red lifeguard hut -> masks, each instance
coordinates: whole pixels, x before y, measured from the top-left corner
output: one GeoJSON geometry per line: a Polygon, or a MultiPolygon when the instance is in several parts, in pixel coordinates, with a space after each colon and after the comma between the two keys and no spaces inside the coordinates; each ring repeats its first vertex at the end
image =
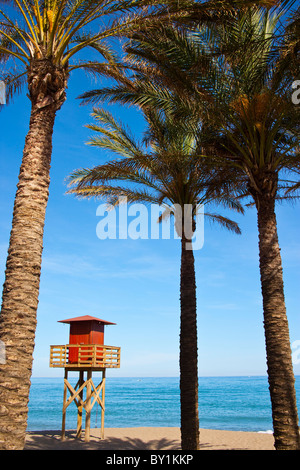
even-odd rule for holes
{"type": "MultiPolygon", "coordinates": [[[[84,316],[58,321],[62,323],[70,324],[69,343],[70,345],[74,344],[78,345],[104,345],[104,329],[105,325],[115,325],[115,323],[110,322],[87,315],[84,316]]],[[[77,347],[69,348],[69,354],[68,358],[70,363],[78,363],[78,353],[79,351],[77,347]]],[[[83,352],[88,349],[81,348],[83,352]]]]}
{"type": "Polygon", "coordinates": [[[70,325],[69,340],[69,344],[65,345],[50,345],[50,367],[64,367],[65,371],[64,386],[62,428],[62,440],[65,436],[65,428],[66,410],[69,405],[74,401],[78,408],[77,429],[76,437],[80,438],[82,429],[82,412],[84,408],[86,412],[85,441],[90,441],[90,417],[93,406],[97,403],[101,406],[101,433],[100,437],[104,438],[105,384],[106,368],[120,368],[120,347],[108,346],[104,345],[104,329],[106,325],[116,325],[114,323],[87,315],[59,321],[70,325]],[[68,371],[79,371],[79,379],[74,389],[68,381],[68,371]],[[92,377],[92,371],[98,371],[102,372],[102,380],[96,388],[93,382],[92,377]],[[83,392],[86,387],[86,397],[84,401],[83,397],[83,392]],[[68,389],[71,395],[67,401],[67,393],[68,389]],[[84,373],[87,372],[87,379],[84,381],[84,373]]]}

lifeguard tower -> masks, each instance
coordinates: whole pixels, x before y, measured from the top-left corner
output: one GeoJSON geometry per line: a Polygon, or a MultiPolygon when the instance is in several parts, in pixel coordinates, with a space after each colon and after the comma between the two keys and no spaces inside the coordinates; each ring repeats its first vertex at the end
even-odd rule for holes
{"type": "Polygon", "coordinates": [[[59,323],[65,323],[70,325],[69,344],[63,345],[50,345],[50,368],[65,368],[64,381],[63,408],[62,417],[62,441],[65,437],[66,409],[74,401],[78,409],[77,420],[77,430],[76,437],[81,439],[82,425],[82,418],[83,408],[86,412],[85,433],[85,441],[89,443],[90,437],[90,421],[92,408],[97,402],[101,408],[101,432],[100,437],[104,438],[105,389],[106,372],[106,368],[120,368],[120,347],[110,346],[104,345],[104,329],[106,325],[114,325],[116,324],[91,316],[88,315],[64,320],[59,323]],[[74,389],[68,380],[68,373],[71,371],[79,371],[79,379],[74,389]],[[92,371],[98,371],[102,372],[102,381],[95,387],[92,378],[92,371]],[[86,397],[83,399],[84,390],[86,387],[86,397]],[[69,389],[70,395],[67,401],[67,393],[69,389]],[[85,372],[87,376],[85,381],[84,377],[85,372]]]}

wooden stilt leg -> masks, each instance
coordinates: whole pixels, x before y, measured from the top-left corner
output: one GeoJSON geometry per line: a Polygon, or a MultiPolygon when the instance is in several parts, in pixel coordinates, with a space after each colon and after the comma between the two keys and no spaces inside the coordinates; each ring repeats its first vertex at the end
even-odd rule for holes
{"type": "MultiPolygon", "coordinates": [[[[78,406],[77,423],[77,431],[76,438],[80,439],[81,438],[82,426],[82,415],[83,407],[80,401],[79,402],[78,406]]],[[[79,388],[81,387],[84,381],[84,373],[83,371],[79,371],[79,383],[78,381],[79,388]]],[[[82,400],[83,398],[83,389],[79,394],[80,399],[82,400]]]]}
{"type": "Polygon", "coordinates": [[[85,442],[89,442],[90,440],[90,427],[91,407],[91,402],[92,388],[91,384],[92,372],[93,371],[89,370],[87,372],[87,381],[86,390],[87,388],[86,395],[86,407],[85,405],[86,413],[86,417],[85,436],[85,442]]]}
{"type": "Polygon", "coordinates": [[[100,439],[104,439],[104,428],[105,406],[105,396],[106,374],[106,370],[102,368],[102,381],[96,388],[92,380],[92,369],[86,369],[87,375],[86,382],[84,379],[85,370],[79,370],[79,378],[75,388],[68,382],[68,372],[70,369],[65,368],[64,381],[63,403],[62,418],[62,427],[61,440],[65,440],[66,422],[66,411],[69,405],[73,402],[76,404],[78,410],[77,417],[77,427],[76,438],[80,439],[82,434],[82,420],[83,408],[86,412],[85,425],[85,441],[90,442],[91,411],[94,405],[97,404],[101,406],[101,422],[100,439]],[[86,387],[86,399],[83,401],[84,390],[86,387]],[[67,400],[67,392],[70,391],[71,396],[67,400]]]}
{"type": "Polygon", "coordinates": [[[105,407],[105,389],[106,373],[106,369],[103,369],[102,376],[103,387],[102,388],[102,399],[101,418],[101,433],[100,438],[103,439],[104,439],[104,425],[105,407]]]}
{"type": "Polygon", "coordinates": [[[61,440],[64,440],[65,438],[65,431],[66,413],[66,407],[67,391],[67,387],[66,382],[68,378],[68,371],[69,370],[65,369],[64,382],[63,405],[62,418],[62,429],[61,440]]]}

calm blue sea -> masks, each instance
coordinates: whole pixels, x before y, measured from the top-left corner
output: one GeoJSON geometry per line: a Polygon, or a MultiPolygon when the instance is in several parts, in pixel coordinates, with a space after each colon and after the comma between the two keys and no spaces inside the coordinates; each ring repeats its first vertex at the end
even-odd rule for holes
{"type": "MultiPolygon", "coordinates": [[[[271,411],[267,377],[205,377],[199,379],[199,406],[200,424],[201,428],[263,432],[272,431],[271,411]]],[[[115,378],[107,377],[105,400],[106,404],[105,419],[105,427],[180,427],[180,411],[179,378],[115,378]]],[[[30,394],[28,426],[28,431],[49,430],[61,430],[63,390],[63,378],[33,378],[30,394]]],[[[76,429],[77,423],[77,408],[73,402],[67,409],[66,429],[76,429]]],[[[100,410],[96,404],[92,410],[91,427],[100,427],[100,410]]],[[[300,376],[296,376],[296,389],[299,413],[300,411],[300,376]]],[[[76,379],[69,381],[75,386],[76,379]]],[[[96,383],[96,376],[93,383],[98,384],[100,380],[96,383]]]]}

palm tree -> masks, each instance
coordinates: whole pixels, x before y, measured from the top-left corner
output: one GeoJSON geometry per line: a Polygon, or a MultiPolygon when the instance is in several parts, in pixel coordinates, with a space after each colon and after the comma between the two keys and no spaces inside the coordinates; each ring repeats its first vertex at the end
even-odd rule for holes
{"type": "Polygon", "coordinates": [[[276,200],[287,198],[283,193],[294,186],[293,180],[299,173],[299,114],[293,105],[291,98],[291,78],[278,72],[282,70],[281,53],[277,50],[274,35],[274,29],[278,20],[277,16],[253,13],[247,19],[253,28],[254,35],[262,37],[263,45],[256,53],[253,49],[250,57],[236,57],[231,66],[230,86],[229,101],[222,109],[222,101],[217,100],[219,117],[226,120],[219,123],[221,131],[213,136],[222,147],[216,151],[224,164],[235,168],[241,183],[245,189],[244,196],[250,196],[256,208],[259,238],[259,251],[261,286],[262,292],[268,375],[272,410],[275,444],[277,450],[300,449],[298,418],[288,323],[285,304],[282,264],[278,239],[275,205],[276,200]]]}
{"type": "MultiPolygon", "coordinates": [[[[114,56],[105,42],[109,37],[124,34],[141,24],[136,14],[142,7],[142,16],[149,18],[149,25],[156,15],[169,20],[170,14],[184,17],[184,10],[194,4],[194,0],[186,1],[182,6],[172,0],[163,1],[157,0],[120,0],[116,1],[72,0],[17,0],[2,2],[0,13],[0,63],[5,65],[0,75],[0,80],[5,80],[8,100],[26,84],[31,105],[31,114],[28,133],[26,138],[15,201],[3,292],[0,327],[1,339],[6,348],[6,364],[1,366],[0,396],[1,408],[0,448],[16,449],[23,448],[27,416],[27,409],[35,334],[45,213],[48,197],[50,163],[52,150],[52,134],[56,113],[65,101],[68,78],[71,71],[82,68],[94,74],[104,74],[108,71],[106,65],[83,59],[73,60],[83,49],[91,48],[102,55],[108,63],[113,64],[114,56]],[[120,18],[132,9],[135,13],[131,20],[120,18]],[[143,8],[150,4],[149,13],[143,8]]],[[[197,17],[205,16],[208,10],[214,10],[209,16],[210,20],[218,16],[219,2],[198,2],[197,17]]],[[[117,71],[112,66],[109,73],[113,74],[117,71]]],[[[222,11],[230,7],[225,5],[222,11]]]]}
{"type": "Polygon", "coordinates": [[[127,0],[100,2],[92,0],[15,0],[0,9],[0,61],[6,64],[7,73],[1,76],[7,77],[8,96],[26,82],[28,87],[28,96],[31,102],[31,113],[28,133],[26,138],[15,201],[3,292],[0,329],[1,339],[6,349],[6,363],[0,367],[1,372],[0,387],[1,416],[0,449],[22,449],[24,445],[27,416],[27,410],[35,335],[45,214],[49,189],[49,176],[52,147],[52,134],[56,113],[65,101],[68,78],[71,71],[82,68],[95,74],[105,73],[107,65],[114,63],[114,56],[106,42],[108,37],[120,34],[125,30],[126,21],[120,18],[130,8],[133,2],[127,0]],[[82,51],[89,48],[100,54],[106,63],[99,63],[81,59],[75,62],[74,57],[82,51]],[[15,63],[21,64],[16,69],[15,63]]]}
{"type": "MultiPolygon", "coordinates": [[[[203,153],[210,156],[211,163],[215,170],[220,167],[221,173],[215,172],[216,185],[227,180],[228,184],[235,185],[241,196],[250,198],[257,210],[259,237],[259,252],[268,374],[276,449],[299,449],[299,428],[289,334],[284,297],[282,265],[278,240],[275,204],[278,199],[293,199],[287,191],[299,188],[299,110],[294,107],[291,98],[291,76],[282,72],[288,61],[282,51],[277,31],[279,14],[286,10],[279,10],[253,9],[242,12],[235,16],[229,27],[198,28],[188,31],[162,28],[156,31],[138,31],[127,48],[129,55],[127,60],[132,66],[139,78],[138,94],[121,81],[116,87],[85,93],[83,100],[95,102],[100,100],[132,102],[143,107],[154,104],[180,118],[188,113],[201,116],[203,153]],[[168,91],[160,92],[157,83],[164,84],[168,91]],[[152,92],[145,92],[147,80],[152,87],[152,92]]],[[[190,133],[194,122],[187,119],[190,133]]],[[[290,48],[296,53],[298,49],[290,48]]]]}
{"type": "MultiPolygon", "coordinates": [[[[86,126],[98,133],[89,143],[116,153],[120,158],[94,168],[77,170],[70,176],[71,192],[80,197],[98,197],[115,206],[119,205],[123,198],[127,198],[128,202],[137,202],[157,204],[166,208],[158,221],[173,214],[176,230],[181,239],[180,304],[181,308],[180,325],[180,380],[181,402],[181,434],[182,450],[197,450],[199,446],[198,389],[196,296],[194,256],[191,241],[196,228],[196,213],[199,206],[215,202],[242,212],[242,208],[236,200],[221,192],[217,195],[211,186],[212,172],[207,169],[205,159],[201,158],[201,142],[187,133],[178,120],[175,122],[152,108],[144,111],[147,127],[145,134],[146,147],[136,141],[129,131],[108,112],[94,108],[93,116],[101,125],[86,126]]],[[[240,233],[238,225],[227,218],[217,214],[206,212],[206,216],[236,233],[240,233]]]]}

